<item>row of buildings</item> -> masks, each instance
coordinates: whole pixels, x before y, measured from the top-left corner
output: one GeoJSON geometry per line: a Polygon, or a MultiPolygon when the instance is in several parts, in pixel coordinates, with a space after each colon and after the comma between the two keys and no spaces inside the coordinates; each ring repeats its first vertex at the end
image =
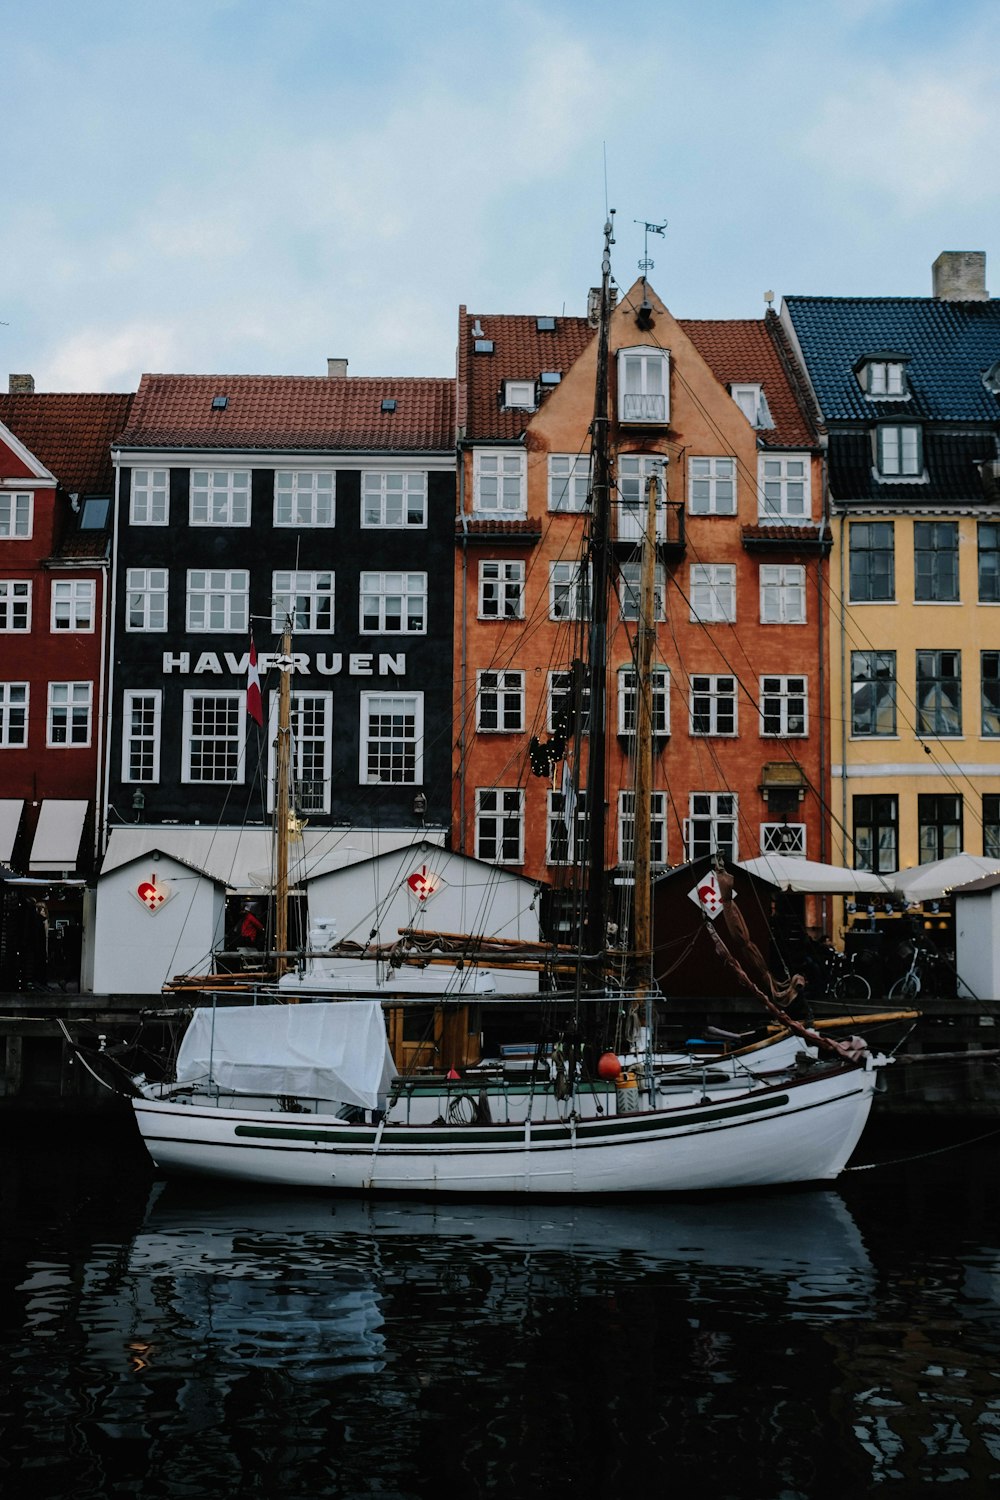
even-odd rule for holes
{"type": "MultiPolygon", "coordinates": [[[[596,299],[581,317],[459,314],[456,378],[353,378],[338,358],[319,377],[144,375],[135,394],[45,394],[16,374],[0,407],[0,797],[0,861],[45,898],[46,947],[65,941],[71,971],[94,877],[162,850],[214,874],[235,898],[264,885],[282,625],[291,617],[296,830],[305,863],[408,844],[418,833],[535,881],[557,896],[577,858],[583,802],[552,775],[532,775],[530,745],[557,732],[587,614],[588,483],[598,352],[596,299]],[[248,718],[246,690],[251,634],[262,671],[264,726],[248,718]]],[[[654,862],[667,867],[717,850],[734,859],[775,851],[885,871],[965,850],[1000,857],[1000,305],[987,294],[983,253],[946,251],[934,264],[929,297],[787,297],[758,320],[678,320],[644,278],[616,296],[607,351],[615,566],[604,725],[609,831],[606,862],[627,880],[634,826],[635,633],[641,536],[649,482],[657,491],[654,787],[649,811],[654,862]]]]}

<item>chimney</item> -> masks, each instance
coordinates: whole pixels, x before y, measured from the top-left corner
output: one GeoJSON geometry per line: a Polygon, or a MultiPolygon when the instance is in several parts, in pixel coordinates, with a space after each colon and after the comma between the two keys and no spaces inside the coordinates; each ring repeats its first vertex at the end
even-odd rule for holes
{"type": "Polygon", "coordinates": [[[347,358],[332,358],[328,357],[327,363],[328,367],[328,378],[345,378],[347,374],[348,362],[347,358]]]}
{"type": "Polygon", "coordinates": [[[35,389],[34,378],[31,374],[16,374],[10,373],[9,378],[8,394],[33,394],[35,389]]]}
{"type": "MultiPolygon", "coordinates": [[[[601,287],[589,288],[587,306],[587,318],[590,326],[597,328],[600,320],[601,292],[601,287]]],[[[616,307],[618,295],[618,288],[613,286],[609,288],[609,310],[613,311],[616,307]]]]}
{"type": "Polygon", "coordinates": [[[990,299],[985,286],[986,254],[982,251],[946,251],[939,255],[932,266],[933,296],[941,301],[982,301],[990,299]]]}

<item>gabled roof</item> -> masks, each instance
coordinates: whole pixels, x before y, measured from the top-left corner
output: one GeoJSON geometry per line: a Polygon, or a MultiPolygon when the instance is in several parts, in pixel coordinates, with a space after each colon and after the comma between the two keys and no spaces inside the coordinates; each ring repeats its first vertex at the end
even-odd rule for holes
{"type": "Polygon", "coordinates": [[[111,446],[114,439],[127,423],[132,394],[19,393],[0,395],[0,420],[57,480],[61,489],[69,493],[110,495],[112,490],[111,446]]]}
{"type": "Polygon", "coordinates": [[[679,320],[680,325],[722,385],[761,384],[774,424],[773,428],[760,430],[757,435],[764,446],[773,448],[812,447],[818,440],[809,416],[813,403],[797,371],[784,333],[775,315],[770,313],[763,319],[737,320],[679,320]]]}
{"type": "Polygon", "coordinates": [[[522,409],[502,409],[502,389],[506,380],[537,381],[543,372],[566,373],[592,341],[597,331],[586,318],[564,316],[540,319],[536,316],[471,314],[462,306],[459,311],[458,377],[459,399],[459,424],[469,439],[480,441],[515,441],[522,435],[533,413],[522,409]],[[489,352],[476,352],[476,343],[492,344],[489,352]],[[555,326],[538,328],[541,321],[555,326]]]}
{"type": "Polygon", "coordinates": [[[144,374],[120,443],[123,448],[182,448],[214,450],[316,450],[436,452],[451,451],[454,445],[454,382],[444,378],[250,376],[246,375],[176,375],[144,374]],[[212,408],[216,397],[227,397],[224,408],[212,408]],[[382,411],[383,401],[395,401],[394,410],[382,411]]]}
{"type": "Polygon", "coordinates": [[[935,298],[844,298],[791,296],[784,298],[783,316],[790,318],[823,418],[829,423],[840,421],[910,420],[998,424],[1000,420],[1000,399],[985,388],[982,375],[1000,360],[1000,299],[952,301],[935,298]],[[910,400],[873,401],[864,394],[855,372],[858,360],[885,351],[905,353],[910,400]]]}

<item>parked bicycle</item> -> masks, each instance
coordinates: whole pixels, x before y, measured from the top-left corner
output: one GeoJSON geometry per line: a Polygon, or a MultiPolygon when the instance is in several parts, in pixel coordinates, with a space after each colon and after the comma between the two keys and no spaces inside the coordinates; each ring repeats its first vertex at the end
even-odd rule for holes
{"type": "Polygon", "coordinates": [[[888,992],[889,998],[913,999],[920,994],[923,984],[930,980],[943,961],[942,956],[937,950],[914,943],[910,945],[909,965],[905,972],[893,983],[888,992]]]}
{"type": "Polygon", "coordinates": [[[834,948],[828,960],[826,994],[835,998],[845,1000],[870,1000],[872,992],[870,984],[866,977],[858,971],[855,965],[856,954],[848,955],[834,948]]]}

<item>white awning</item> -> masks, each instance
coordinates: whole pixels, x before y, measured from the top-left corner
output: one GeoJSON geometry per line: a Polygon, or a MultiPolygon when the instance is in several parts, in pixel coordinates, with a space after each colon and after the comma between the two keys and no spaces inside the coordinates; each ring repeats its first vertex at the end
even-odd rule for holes
{"type": "Polygon", "coordinates": [[[739,862],[738,867],[787,891],[836,894],[863,893],[888,895],[893,892],[895,876],[883,876],[865,871],[849,869],[782,854],[770,854],[739,862]]]}
{"type": "Polygon", "coordinates": [[[23,809],[23,799],[2,799],[0,803],[0,863],[10,863],[23,809]]]}
{"type": "Polygon", "coordinates": [[[45,871],[70,871],[76,868],[81,838],[89,804],[86,800],[64,800],[46,799],[43,803],[36,828],[29,860],[29,869],[45,871]]]}
{"type": "Polygon", "coordinates": [[[1000,859],[963,853],[927,864],[906,869],[891,878],[897,892],[911,902],[940,899],[948,894],[953,887],[1000,871],[1000,859]]]}

